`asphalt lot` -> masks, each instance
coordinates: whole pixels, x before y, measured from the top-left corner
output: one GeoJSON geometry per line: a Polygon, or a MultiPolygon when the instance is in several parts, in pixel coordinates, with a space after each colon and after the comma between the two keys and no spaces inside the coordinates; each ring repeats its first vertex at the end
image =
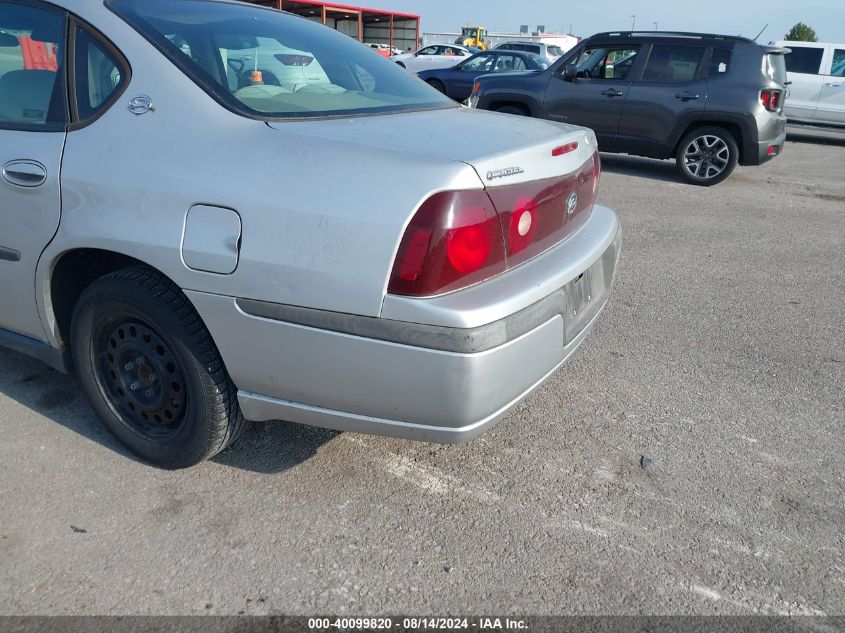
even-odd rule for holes
{"type": "Polygon", "coordinates": [[[777,160],[761,168],[742,168],[725,183],[709,190],[680,183],[671,163],[605,155],[600,201],[619,212],[625,234],[616,292],[597,327],[571,362],[490,433],[465,446],[443,446],[329,432],[283,423],[255,425],[237,445],[211,462],[187,471],[164,472],[135,461],[102,429],[74,381],[16,353],[0,351],[0,614],[384,614],[507,613],[520,614],[845,614],[845,134],[833,137],[800,131],[777,160]]]}

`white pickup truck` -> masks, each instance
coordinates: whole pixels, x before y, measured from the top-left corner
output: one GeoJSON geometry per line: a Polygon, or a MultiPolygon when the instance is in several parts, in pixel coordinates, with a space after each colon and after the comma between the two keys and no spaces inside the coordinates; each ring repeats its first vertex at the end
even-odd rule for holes
{"type": "Polygon", "coordinates": [[[820,125],[845,126],[845,44],[830,44],[810,42],[780,41],[775,45],[789,48],[792,52],[785,57],[788,79],[791,83],[785,105],[785,114],[790,122],[804,123],[820,125]]]}

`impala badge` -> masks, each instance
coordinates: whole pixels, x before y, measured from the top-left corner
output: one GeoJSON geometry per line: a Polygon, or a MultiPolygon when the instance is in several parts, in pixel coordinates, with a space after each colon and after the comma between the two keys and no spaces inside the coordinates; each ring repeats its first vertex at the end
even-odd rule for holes
{"type": "Polygon", "coordinates": [[[491,181],[496,179],[508,177],[524,173],[523,169],[519,167],[510,167],[508,168],[488,171],[486,176],[488,181],[491,181]]]}
{"type": "Polygon", "coordinates": [[[154,112],[155,108],[150,97],[145,95],[138,95],[130,100],[128,107],[131,112],[136,115],[142,115],[148,112],[154,112]]]}
{"type": "Polygon", "coordinates": [[[572,215],[575,211],[577,207],[578,198],[576,193],[572,192],[569,196],[566,202],[566,211],[567,215],[572,215]]]}

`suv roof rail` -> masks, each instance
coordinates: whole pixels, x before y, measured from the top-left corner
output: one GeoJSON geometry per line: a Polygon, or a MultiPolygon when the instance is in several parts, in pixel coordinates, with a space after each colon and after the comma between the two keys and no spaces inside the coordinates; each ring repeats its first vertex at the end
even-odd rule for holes
{"type": "Polygon", "coordinates": [[[664,37],[669,36],[704,39],[718,39],[749,42],[754,42],[747,37],[693,32],[669,31],[612,31],[595,34],[586,39],[591,39],[597,37],[639,37],[643,36],[652,37],[664,37]]]}

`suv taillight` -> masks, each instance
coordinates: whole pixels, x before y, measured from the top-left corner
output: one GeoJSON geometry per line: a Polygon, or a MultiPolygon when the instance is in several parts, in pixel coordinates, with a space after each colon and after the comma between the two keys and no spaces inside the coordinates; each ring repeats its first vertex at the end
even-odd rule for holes
{"type": "Polygon", "coordinates": [[[455,191],[438,193],[425,201],[410,222],[401,241],[388,286],[388,293],[414,296],[431,296],[463,288],[495,276],[534,257],[564,239],[585,221],[595,201],[600,168],[599,154],[595,152],[578,170],[564,177],[494,188],[483,191],[455,191]]]}
{"type": "Polygon", "coordinates": [[[781,108],[783,99],[783,92],[780,90],[767,90],[761,90],[760,98],[762,105],[768,110],[772,112],[777,112],[781,108]]]}

